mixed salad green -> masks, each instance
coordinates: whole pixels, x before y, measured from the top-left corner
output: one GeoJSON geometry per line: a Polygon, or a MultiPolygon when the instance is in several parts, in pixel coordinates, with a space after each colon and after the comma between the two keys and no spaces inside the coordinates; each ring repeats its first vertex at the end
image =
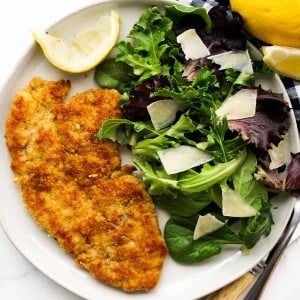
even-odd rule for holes
{"type": "Polygon", "coordinates": [[[156,6],[149,7],[141,16],[129,33],[128,39],[116,44],[116,58],[109,58],[98,66],[95,73],[95,80],[102,87],[119,89],[121,97],[122,118],[105,121],[96,136],[101,140],[108,138],[128,146],[134,156],[134,163],[143,174],[143,181],[156,204],[171,214],[165,226],[164,234],[171,256],[177,261],[185,263],[199,262],[221,252],[222,244],[238,244],[244,252],[255,246],[262,236],[266,236],[270,233],[273,222],[270,199],[272,194],[285,190],[300,191],[300,180],[299,175],[300,157],[299,153],[289,155],[277,154],[289,126],[289,107],[283,100],[283,95],[264,90],[256,84],[256,74],[262,72],[272,76],[272,72],[262,62],[251,59],[241,17],[219,5],[208,12],[203,8],[170,5],[165,7],[163,12],[156,6]],[[239,106],[231,107],[233,101],[238,101],[239,106]],[[250,96],[254,97],[251,106],[248,102],[250,96]],[[275,164],[277,168],[270,168],[271,163],[275,164]],[[204,220],[210,220],[206,227],[204,220]],[[206,228],[203,233],[199,232],[202,228],[206,228]],[[240,115],[243,106],[245,111],[240,115]]]}

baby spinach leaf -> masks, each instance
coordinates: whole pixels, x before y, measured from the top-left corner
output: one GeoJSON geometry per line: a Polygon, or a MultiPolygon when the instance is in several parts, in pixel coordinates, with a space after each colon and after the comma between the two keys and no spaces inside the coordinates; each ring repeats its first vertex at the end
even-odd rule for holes
{"type": "Polygon", "coordinates": [[[201,239],[194,241],[193,236],[194,228],[196,224],[198,216],[187,218],[172,216],[167,222],[165,226],[164,234],[169,251],[173,259],[179,262],[184,263],[193,263],[202,261],[221,252],[221,247],[219,243],[208,241],[202,241],[201,239]]]}
{"type": "Polygon", "coordinates": [[[136,77],[134,76],[132,68],[128,65],[122,62],[118,62],[114,59],[107,59],[97,66],[95,71],[94,78],[98,85],[104,88],[109,88],[116,89],[122,92],[126,91],[132,82],[136,80],[136,77]]]}
{"type": "Polygon", "coordinates": [[[167,196],[163,195],[154,196],[153,199],[156,204],[172,214],[185,217],[191,216],[195,214],[201,210],[215,200],[215,195],[217,194],[213,191],[213,187],[207,191],[203,191],[198,193],[189,194],[179,191],[175,193],[175,192],[167,196]]]}
{"type": "Polygon", "coordinates": [[[198,215],[194,215],[194,216],[187,218],[172,216],[167,222],[165,227],[164,234],[168,248],[173,259],[182,263],[193,263],[200,262],[204,260],[220,253],[222,249],[222,244],[241,244],[242,240],[226,225],[213,233],[196,240],[193,240],[193,235],[198,217],[198,215]]]}

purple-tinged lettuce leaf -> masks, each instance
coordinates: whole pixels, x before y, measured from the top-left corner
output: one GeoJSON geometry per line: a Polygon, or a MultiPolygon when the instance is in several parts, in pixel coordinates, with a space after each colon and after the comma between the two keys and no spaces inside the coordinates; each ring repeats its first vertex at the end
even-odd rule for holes
{"type": "Polygon", "coordinates": [[[207,24],[199,15],[193,14],[187,14],[180,17],[174,24],[175,33],[178,35],[188,29],[195,29],[197,33],[201,38],[204,43],[209,50],[213,54],[231,50],[245,50],[247,45],[243,27],[243,21],[241,16],[236,12],[232,12],[223,6],[219,5],[209,9],[208,15],[211,20],[212,26],[211,30],[207,32],[207,24]]]}
{"type": "Polygon", "coordinates": [[[292,153],[292,159],[288,166],[287,167],[287,174],[285,180],[285,189],[288,190],[299,190],[300,192],[300,152],[299,152],[295,154],[292,153]]]}
{"type": "Polygon", "coordinates": [[[223,6],[216,6],[211,8],[208,14],[212,22],[212,31],[208,34],[203,23],[199,21],[199,17],[194,17],[191,15],[185,17],[181,19],[180,24],[178,30],[178,34],[186,30],[191,28],[195,28],[198,34],[206,46],[210,50],[211,54],[214,54],[231,50],[242,50],[246,49],[246,38],[243,32],[243,21],[241,17],[238,13],[229,11],[223,6]]]}
{"type": "Polygon", "coordinates": [[[257,149],[253,147],[253,151],[257,157],[258,163],[257,172],[256,170],[255,178],[263,183],[271,189],[278,192],[278,191],[282,190],[282,183],[279,177],[279,170],[277,169],[270,170],[269,165],[270,167],[271,159],[268,153],[269,152],[259,149],[257,149]]]}
{"type": "Polygon", "coordinates": [[[147,110],[147,106],[151,103],[159,99],[154,97],[150,98],[151,93],[157,90],[157,89],[169,86],[169,80],[164,76],[160,76],[158,77],[153,77],[147,81],[141,84],[137,85],[131,95],[128,103],[123,106],[123,117],[132,121],[140,120],[144,121],[151,120],[147,110]]]}
{"type": "Polygon", "coordinates": [[[231,129],[241,133],[244,139],[246,139],[257,148],[266,151],[271,148],[271,143],[273,143],[276,147],[282,139],[282,135],[284,135],[289,127],[288,120],[289,107],[283,100],[282,94],[276,94],[258,89],[258,95],[257,99],[256,112],[253,117],[235,120],[229,120],[228,122],[231,129]]]}
{"type": "Polygon", "coordinates": [[[263,167],[259,165],[256,172],[254,176],[256,180],[257,180],[265,184],[268,188],[268,190],[270,190],[276,193],[277,193],[282,190],[282,182],[280,181],[279,174],[277,169],[271,170],[264,168],[263,167]]]}

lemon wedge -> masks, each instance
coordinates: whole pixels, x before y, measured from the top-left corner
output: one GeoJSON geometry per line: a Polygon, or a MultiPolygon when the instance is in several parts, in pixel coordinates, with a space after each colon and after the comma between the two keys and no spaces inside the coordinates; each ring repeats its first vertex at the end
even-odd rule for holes
{"type": "Polygon", "coordinates": [[[263,58],[264,62],[272,69],[279,74],[296,80],[300,80],[300,48],[287,47],[274,45],[272,46],[262,46],[263,58]]]}
{"type": "Polygon", "coordinates": [[[300,20],[299,16],[300,4],[300,0],[287,0],[283,2],[282,0],[230,0],[231,9],[242,16],[245,29],[253,36],[271,45],[276,45],[293,47],[298,48],[300,47],[300,20]]]}
{"type": "Polygon", "coordinates": [[[79,32],[72,36],[71,40],[65,40],[61,38],[45,32],[32,31],[35,40],[41,47],[46,58],[56,67],[61,70],[72,73],[80,73],[89,71],[105,59],[110,53],[117,41],[119,35],[120,25],[120,17],[113,9],[109,14],[101,16],[99,20],[85,31],[79,32]]]}

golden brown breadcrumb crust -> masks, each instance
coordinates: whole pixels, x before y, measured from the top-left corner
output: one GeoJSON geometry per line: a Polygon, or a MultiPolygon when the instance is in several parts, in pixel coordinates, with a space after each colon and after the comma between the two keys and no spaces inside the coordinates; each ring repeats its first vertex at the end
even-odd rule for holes
{"type": "Polygon", "coordinates": [[[119,101],[120,95],[116,90],[93,89],[77,94],[64,103],[63,102],[70,89],[71,84],[67,79],[53,82],[35,78],[15,96],[6,124],[6,139],[11,158],[11,166],[16,176],[15,181],[20,185],[25,205],[40,227],[56,239],[63,249],[74,256],[76,263],[85,268],[96,278],[110,285],[121,288],[126,291],[151,290],[157,285],[167,253],[167,249],[159,229],[155,209],[151,199],[141,182],[132,174],[134,166],[120,166],[120,158],[117,145],[109,140],[100,142],[94,136],[105,119],[120,117],[119,101]]]}

